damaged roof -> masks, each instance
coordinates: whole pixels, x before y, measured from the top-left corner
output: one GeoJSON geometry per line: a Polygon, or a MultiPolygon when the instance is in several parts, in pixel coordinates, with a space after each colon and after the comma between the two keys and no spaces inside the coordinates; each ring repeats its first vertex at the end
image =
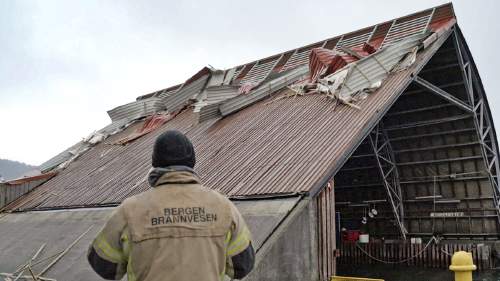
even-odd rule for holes
{"type": "MultiPolygon", "coordinates": [[[[87,151],[76,157],[52,179],[10,204],[8,210],[28,210],[111,205],[118,204],[126,198],[148,189],[146,175],[151,165],[151,153],[155,138],[164,131],[174,128],[183,132],[193,141],[197,155],[196,170],[204,184],[232,198],[278,196],[294,194],[316,194],[337,171],[367,134],[386,112],[412,80],[413,74],[418,72],[432,56],[450,33],[449,29],[455,22],[451,3],[320,42],[221,72],[215,72],[205,68],[181,85],[141,97],[136,102],[143,103],[149,99],[172,99],[176,111],[183,105],[182,99],[176,99],[176,93],[187,102],[201,96],[207,96],[204,88],[216,86],[213,81],[231,81],[231,85],[245,86],[248,82],[256,83],[248,94],[234,96],[233,92],[212,111],[220,118],[204,118],[202,123],[199,118],[204,109],[197,113],[189,106],[155,130],[144,135],[125,145],[116,145],[118,141],[126,138],[142,128],[144,121],[136,121],[120,132],[107,136],[105,140],[87,147],[87,151]],[[384,67],[373,73],[380,79],[380,72],[385,71],[384,80],[377,90],[355,104],[360,110],[334,102],[324,95],[312,94],[293,98],[282,98],[286,96],[297,96],[286,86],[309,76],[307,65],[310,51],[317,46],[332,49],[356,47],[367,42],[378,48],[388,46],[371,55],[383,54],[392,59],[392,54],[382,53],[399,42],[405,44],[407,38],[419,38],[411,41],[414,47],[422,46],[422,41],[442,26],[449,27],[435,38],[435,42],[421,48],[407,68],[389,73],[384,67]],[[227,79],[229,75],[236,79],[227,79]]],[[[366,73],[359,69],[349,77],[363,77],[366,73]]],[[[378,59],[369,56],[359,61],[359,65],[370,58],[377,63],[378,59]]],[[[405,49],[403,56],[410,51],[405,49]]]]}

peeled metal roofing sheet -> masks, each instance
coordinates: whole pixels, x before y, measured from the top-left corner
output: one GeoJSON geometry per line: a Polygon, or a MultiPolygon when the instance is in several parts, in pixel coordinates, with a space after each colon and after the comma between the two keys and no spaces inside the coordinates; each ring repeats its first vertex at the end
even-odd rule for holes
{"type": "Polygon", "coordinates": [[[147,116],[160,111],[164,110],[164,106],[161,98],[152,97],[147,99],[139,100],[123,105],[117,107],[108,111],[109,116],[113,122],[124,119],[132,120],[147,116]]]}
{"type": "Polygon", "coordinates": [[[164,97],[163,102],[169,112],[173,112],[179,109],[187,103],[191,99],[202,91],[211,75],[208,74],[203,76],[202,76],[196,80],[191,82],[190,84],[185,85],[175,92],[170,95],[164,97]]]}
{"type": "Polygon", "coordinates": [[[307,63],[308,61],[309,56],[312,49],[323,46],[324,42],[319,42],[315,44],[307,47],[308,48],[297,49],[291,56],[280,70],[282,72],[296,67],[307,63]]]}
{"type": "Polygon", "coordinates": [[[415,47],[420,44],[427,34],[421,34],[423,33],[410,36],[373,54],[362,59],[356,62],[352,63],[350,73],[349,73],[339,94],[341,96],[347,96],[366,88],[369,88],[375,81],[383,81],[387,75],[387,71],[392,70],[397,63],[415,47]]]}
{"type": "Polygon", "coordinates": [[[203,122],[210,119],[214,118],[221,117],[219,110],[220,103],[214,103],[214,104],[210,104],[203,107],[201,109],[199,112],[199,122],[203,122]]]}
{"type": "MultiPolygon", "coordinates": [[[[69,159],[74,156],[71,152],[77,150],[84,145],[86,145],[81,141],[76,144],[70,147],[43,163],[39,167],[40,172],[46,172],[51,170],[69,159]]],[[[98,131],[98,132],[106,135],[113,134],[122,129],[129,123],[132,122],[124,118],[111,123],[98,131]]]]}
{"type": "Polygon", "coordinates": [[[122,130],[127,124],[131,122],[125,118],[124,118],[111,123],[106,126],[98,131],[100,133],[107,135],[113,134],[120,130],[122,130]]]}
{"type": "Polygon", "coordinates": [[[252,68],[245,76],[240,82],[241,85],[248,83],[253,83],[258,84],[263,81],[267,77],[274,67],[278,61],[280,57],[278,57],[273,60],[263,63],[259,63],[254,65],[252,68]]]}
{"type": "Polygon", "coordinates": [[[394,23],[390,28],[383,42],[382,46],[393,44],[407,37],[412,35],[425,33],[426,29],[430,23],[432,12],[428,10],[428,12],[414,19],[409,20],[400,22],[396,21],[394,23]]]}
{"type": "Polygon", "coordinates": [[[225,116],[231,114],[264,98],[279,89],[281,89],[294,82],[298,80],[307,78],[309,74],[308,66],[307,65],[289,71],[288,73],[282,75],[275,79],[269,81],[263,84],[257,89],[253,90],[248,94],[242,94],[221,102],[220,111],[224,117],[225,116]]]}
{"type": "Polygon", "coordinates": [[[68,148],[50,159],[46,161],[39,166],[39,170],[43,173],[49,171],[64,162],[71,158],[74,155],[69,151],[73,151],[75,150],[83,144],[81,141],[76,144],[68,148]]]}
{"type": "Polygon", "coordinates": [[[364,32],[361,32],[361,33],[354,36],[346,36],[341,39],[337,44],[337,46],[339,46],[351,48],[361,46],[368,41],[374,30],[374,28],[370,28],[364,32]]]}
{"type": "MultiPolygon", "coordinates": [[[[435,43],[418,55],[416,63],[406,70],[390,75],[379,89],[358,104],[361,110],[345,106],[339,106],[320,95],[313,95],[284,99],[268,103],[272,98],[257,103],[219,120],[213,119],[193,126],[196,114],[189,110],[184,111],[155,131],[126,146],[111,146],[104,143],[99,143],[42,186],[10,204],[9,209],[28,209],[94,205],[116,203],[147,189],[146,176],[151,164],[151,154],[154,141],[157,136],[168,129],[179,129],[192,139],[197,155],[196,170],[205,185],[229,196],[256,196],[313,192],[342,165],[361,141],[410,82],[412,73],[422,67],[448,36],[449,31],[435,43]]],[[[107,144],[121,138],[143,125],[139,121],[122,132],[107,138],[107,144]]]]}
{"type": "Polygon", "coordinates": [[[219,86],[207,87],[206,90],[207,95],[206,96],[206,102],[209,104],[219,103],[220,102],[238,95],[238,87],[230,85],[223,85],[219,86]]]}
{"type": "MultiPolygon", "coordinates": [[[[243,69],[249,70],[253,65],[272,57],[283,55],[290,53],[292,54],[283,64],[280,71],[284,71],[306,64],[311,49],[317,47],[333,48],[335,45],[349,47],[359,46],[371,39],[378,39],[383,40],[387,34],[387,38],[384,45],[388,45],[398,41],[406,36],[422,32],[427,28],[427,23],[431,24],[440,20],[453,18],[455,16],[452,3],[448,3],[401,17],[372,26],[331,38],[292,50],[257,61],[252,62],[239,66],[240,71],[234,76],[244,80],[248,72],[244,73],[243,69]],[[391,27],[392,31],[388,32],[391,27]]],[[[380,45],[376,44],[377,48],[380,45]]]]}
{"type": "MultiPolygon", "coordinates": [[[[92,225],[92,229],[59,261],[42,277],[53,278],[60,280],[102,280],[91,270],[86,258],[87,250],[91,242],[106,221],[113,208],[103,208],[99,209],[86,209],[17,213],[9,214],[0,218],[0,267],[0,272],[12,272],[20,265],[25,263],[39,248],[42,244],[46,243],[46,247],[38,258],[44,258],[63,250],[92,225]]],[[[242,214],[252,234],[255,249],[259,249],[279,224],[294,207],[299,200],[299,197],[277,199],[233,201],[242,214]]],[[[34,267],[36,273],[42,267],[34,267]]]]}

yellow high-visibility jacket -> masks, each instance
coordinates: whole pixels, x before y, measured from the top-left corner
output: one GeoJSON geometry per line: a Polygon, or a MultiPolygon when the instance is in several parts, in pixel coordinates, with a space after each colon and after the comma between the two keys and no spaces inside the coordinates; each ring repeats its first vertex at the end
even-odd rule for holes
{"type": "Polygon", "coordinates": [[[158,178],[152,189],[127,199],[115,209],[110,218],[93,242],[88,251],[88,260],[93,269],[103,278],[113,280],[120,280],[126,273],[129,281],[169,281],[200,280],[213,281],[222,280],[225,274],[232,278],[241,279],[250,272],[254,264],[254,254],[249,231],[241,215],[232,202],[222,195],[202,186],[197,176],[191,171],[183,169],[166,169],[165,173],[158,178]]]}

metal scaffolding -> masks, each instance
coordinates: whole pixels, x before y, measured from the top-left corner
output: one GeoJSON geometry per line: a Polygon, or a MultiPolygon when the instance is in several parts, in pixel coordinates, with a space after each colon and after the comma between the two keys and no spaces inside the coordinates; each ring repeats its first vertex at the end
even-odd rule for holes
{"type": "Polygon", "coordinates": [[[455,48],[464,82],[468,98],[468,102],[473,109],[473,114],[476,131],[481,146],[481,150],[487,175],[492,186],[499,226],[500,224],[500,196],[499,185],[497,175],[499,168],[496,139],[493,129],[491,117],[486,105],[485,93],[483,92],[478,80],[479,75],[474,67],[472,67],[473,63],[459,38],[458,30],[455,27],[453,36],[455,48]]]}
{"type": "Polygon", "coordinates": [[[487,108],[485,95],[479,83],[476,69],[472,67],[473,63],[459,38],[458,30],[455,29],[453,35],[453,42],[464,86],[467,96],[467,100],[463,101],[442,88],[427,81],[418,75],[414,77],[414,82],[422,88],[446,100],[452,104],[463,110],[473,118],[475,130],[481,149],[482,158],[484,161],[485,168],[482,172],[486,174],[493,189],[493,192],[498,224],[500,225],[500,193],[497,175],[499,168],[496,139],[494,133],[490,114],[487,108]]]}
{"type": "Polygon", "coordinates": [[[387,198],[394,214],[396,224],[403,239],[406,239],[407,230],[404,225],[404,209],[401,189],[397,167],[395,161],[394,152],[390,144],[390,142],[386,132],[383,128],[383,125],[381,121],[369,135],[370,142],[373,149],[374,153],[381,176],[382,176],[383,184],[386,190],[387,198]]]}

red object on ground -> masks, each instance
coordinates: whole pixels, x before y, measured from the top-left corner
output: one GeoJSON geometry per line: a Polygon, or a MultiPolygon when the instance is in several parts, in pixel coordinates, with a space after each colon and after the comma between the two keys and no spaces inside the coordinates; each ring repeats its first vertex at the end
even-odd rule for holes
{"type": "Polygon", "coordinates": [[[359,240],[360,232],[359,230],[346,230],[347,234],[346,241],[351,242],[355,242],[359,240]]]}

